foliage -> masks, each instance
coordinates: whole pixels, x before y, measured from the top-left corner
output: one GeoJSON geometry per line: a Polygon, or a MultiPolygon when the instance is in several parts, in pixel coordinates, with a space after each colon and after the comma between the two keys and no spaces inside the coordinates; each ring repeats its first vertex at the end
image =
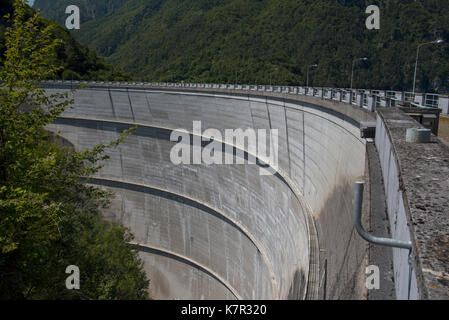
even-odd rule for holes
{"type": "MultiPolygon", "coordinates": [[[[56,48],[57,54],[55,58],[59,64],[63,65],[62,69],[52,76],[57,78],[61,78],[67,80],[113,80],[120,81],[130,79],[129,75],[127,75],[118,71],[108,64],[93,51],[86,46],[73,39],[69,32],[54,22],[51,22],[39,17],[36,23],[40,28],[45,28],[52,25],[52,37],[61,40],[56,48]]],[[[2,56],[4,52],[4,32],[9,23],[4,19],[4,15],[12,12],[11,0],[7,0],[0,3],[0,65],[2,62],[2,56]]],[[[33,10],[29,8],[25,8],[25,16],[28,17],[33,14],[33,10]]]]}
{"type": "Polygon", "coordinates": [[[91,20],[96,19],[109,14],[123,5],[128,0],[104,0],[100,1],[90,0],[61,0],[57,3],[53,0],[36,0],[34,6],[35,8],[39,9],[47,15],[55,20],[62,25],[64,25],[66,17],[65,10],[69,5],[77,5],[80,9],[80,15],[81,23],[91,20]]]}
{"type": "MultiPolygon", "coordinates": [[[[323,86],[349,86],[353,58],[367,56],[369,60],[356,65],[354,85],[358,87],[405,90],[410,90],[412,86],[416,49],[419,43],[440,38],[449,41],[449,1],[433,0],[376,0],[368,2],[364,0],[179,0],[128,0],[113,11],[82,24],[81,29],[73,32],[74,36],[95,49],[111,63],[143,80],[164,81],[180,80],[204,82],[267,84],[271,81],[278,84],[305,84],[308,65],[317,63],[319,68],[311,70],[310,84],[323,86]],[[366,30],[366,7],[372,4],[380,5],[381,12],[381,30],[366,30]]],[[[422,48],[418,73],[418,88],[426,91],[449,92],[449,44],[436,46],[426,46],[422,48]]],[[[47,17],[60,19],[66,0],[51,0],[52,8],[47,17]]],[[[89,6],[93,8],[105,0],[89,0],[89,6]]],[[[36,7],[41,3],[48,0],[37,0],[36,7]]]]}
{"type": "Polygon", "coordinates": [[[101,162],[107,160],[104,151],[108,148],[116,147],[132,130],[124,132],[120,139],[107,145],[99,145],[90,150],[79,152],[61,146],[59,139],[45,131],[45,127],[54,121],[72,101],[68,100],[68,93],[49,95],[37,86],[37,81],[53,76],[60,68],[55,66],[56,50],[61,41],[53,37],[54,24],[41,28],[39,14],[29,16],[24,0],[14,0],[15,12],[12,18],[12,27],[6,31],[4,64],[0,67],[0,293],[0,299],[146,299],[148,282],[142,269],[142,263],[133,249],[127,244],[133,237],[127,229],[101,220],[100,210],[108,205],[111,193],[88,185],[82,179],[96,173],[101,167],[101,162]],[[70,265],[77,265],[81,270],[81,290],[67,290],[65,286],[66,267],[70,265]]]}

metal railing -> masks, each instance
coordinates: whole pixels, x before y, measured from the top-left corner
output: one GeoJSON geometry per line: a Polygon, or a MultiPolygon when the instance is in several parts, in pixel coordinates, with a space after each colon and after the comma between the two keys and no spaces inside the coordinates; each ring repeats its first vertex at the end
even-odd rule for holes
{"type": "Polygon", "coordinates": [[[415,100],[415,94],[410,92],[405,92],[404,95],[404,101],[409,102],[414,102],[415,100]]]}
{"type": "Polygon", "coordinates": [[[435,94],[425,94],[425,101],[424,105],[427,107],[436,108],[438,108],[439,96],[435,94]]]}
{"type": "Polygon", "coordinates": [[[428,94],[394,91],[363,89],[333,88],[327,88],[296,86],[249,85],[243,84],[215,84],[193,83],[145,82],[86,81],[75,81],[49,80],[43,82],[43,84],[56,85],[69,85],[72,87],[78,85],[83,85],[99,87],[127,87],[144,88],[155,87],[180,88],[213,89],[239,91],[246,91],[269,92],[282,94],[301,95],[307,95],[354,105],[373,111],[378,107],[393,107],[408,102],[416,106],[442,109],[444,115],[449,113],[449,96],[434,94],[428,94]],[[373,97],[372,104],[367,97],[373,97]]]}

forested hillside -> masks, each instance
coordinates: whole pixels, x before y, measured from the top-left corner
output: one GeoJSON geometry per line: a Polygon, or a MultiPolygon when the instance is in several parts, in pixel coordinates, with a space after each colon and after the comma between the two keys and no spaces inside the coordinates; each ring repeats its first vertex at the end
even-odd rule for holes
{"type": "MultiPolygon", "coordinates": [[[[345,1],[337,0],[140,0],[114,1],[114,10],[97,9],[104,0],[86,0],[89,10],[97,12],[96,19],[91,19],[92,15],[83,18],[86,22],[73,35],[107,57],[107,61],[143,80],[261,83],[296,84],[304,84],[308,65],[317,63],[319,67],[311,71],[310,84],[324,86],[349,86],[351,69],[353,59],[366,56],[368,61],[356,64],[354,86],[361,87],[410,90],[412,86],[416,49],[419,43],[440,38],[447,40],[441,45],[428,45],[421,48],[418,78],[418,90],[448,92],[449,85],[449,1],[431,0],[345,1]],[[381,10],[381,30],[366,30],[365,21],[368,16],[365,12],[366,6],[377,3],[381,10]]],[[[50,0],[37,0],[35,6],[43,9],[45,14],[60,21],[68,1],[62,0],[52,0],[53,10],[47,11],[44,5],[50,0]]]]}
{"type": "Polygon", "coordinates": [[[95,0],[62,0],[58,1],[52,0],[36,0],[34,6],[34,7],[40,9],[47,16],[57,21],[63,25],[65,22],[66,17],[65,12],[68,5],[77,5],[80,9],[80,17],[82,23],[93,19],[97,19],[114,11],[122,6],[127,0],[103,0],[99,1],[95,0]]]}
{"type": "MultiPolygon", "coordinates": [[[[59,46],[57,54],[58,63],[64,67],[59,73],[59,78],[70,79],[113,80],[122,80],[130,78],[118,71],[108,64],[92,50],[72,37],[68,31],[58,25],[54,33],[54,37],[62,40],[63,44],[59,46]]],[[[4,16],[8,13],[12,12],[11,0],[0,1],[0,64],[2,60],[4,49],[4,35],[8,22],[4,16]]],[[[42,19],[41,23],[42,27],[54,22],[47,21],[42,19]]],[[[32,10],[30,9],[30,15],[32,10]]]]}

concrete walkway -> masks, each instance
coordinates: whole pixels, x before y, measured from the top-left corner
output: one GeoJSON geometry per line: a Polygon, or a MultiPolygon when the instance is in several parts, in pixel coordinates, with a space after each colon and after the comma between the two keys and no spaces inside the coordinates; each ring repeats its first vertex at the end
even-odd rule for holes
{"type": "MultiPolygon", "coordinates": [[[[380,166],[379,155],[373,141],[367,144],[367,159],[369,163],[369,192],[368,190],[370,205],[370,225],[368,231],[372,234],[379,237],[391,238],[385,198],[385,193],[381,167],[380,166]]],[[[387,300],[396,299],[394,283],[393,261],[392,248],[369,244],[368,265],[374,265],[379,267],[380,273],[380,290],[368,290],[368,300],[387,300]]]]}

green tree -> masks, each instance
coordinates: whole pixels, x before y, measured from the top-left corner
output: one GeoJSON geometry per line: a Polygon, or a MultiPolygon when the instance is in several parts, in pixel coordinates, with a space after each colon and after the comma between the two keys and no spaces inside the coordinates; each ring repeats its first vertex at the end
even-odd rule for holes
{"type": "MultiPolygon", "coordinates": [[[[115,68],[108,64],[91,49],[75,40],[73,38],[66,28],[62,26],[56,25],[56,22],[49,21],[40,17],[37,22],[41,29],[53,23],[52,32],[52,37],[62,40],[56,49],[56,60],[63,65],[63,69],[59,70],[56,75],[57,78],[62,78],[66,80],[110,80],[121,81],[130,79],[129,75],[123,74],[115,68]]],[[[3,63],[1,57],[4,52],[4,32],[9,23],[3,16],[12,12],[12,4],[13,0],[2,0],[0,3],[0,65],[3,63]]],[[[26,15],[32,15],[33,9],[28,7],[26,10],[26,15]]],[[[65,6],[60,16],[65,17],[65,6]]]]}
{"type": "Polygon", "coordinates": [[[147,299],[148,281],[143,270],[143,265],[136,252],[128,243],[133,239],[128,229],[101,220],[100,210],[108,205],[111,193],[88,185],[85,180],[101,168],[101,162],[107,160],[104,149],[116,147],[133,129],[125,131],[119,139],[107,145],[98,145],[91,150],[76,152],[71,148],[62,146],[58,137],[46,131],[45,127],[54,121],[72,101],[68,100],[68,94],[47,95],[38,85],[38,81],[52,76],[61,69],[55,65],[56,49],[60,42],[52,37],[53,25],[41,27],[38,14],[29,15],[24,0],[15,0],[11,27],[6,30],[4,62],[0,69],[0,299],[147,299]],[[80,270],[81,290],[68,290],[65,286],[65,268],[70,265],[77,265],[80,270]]]}

